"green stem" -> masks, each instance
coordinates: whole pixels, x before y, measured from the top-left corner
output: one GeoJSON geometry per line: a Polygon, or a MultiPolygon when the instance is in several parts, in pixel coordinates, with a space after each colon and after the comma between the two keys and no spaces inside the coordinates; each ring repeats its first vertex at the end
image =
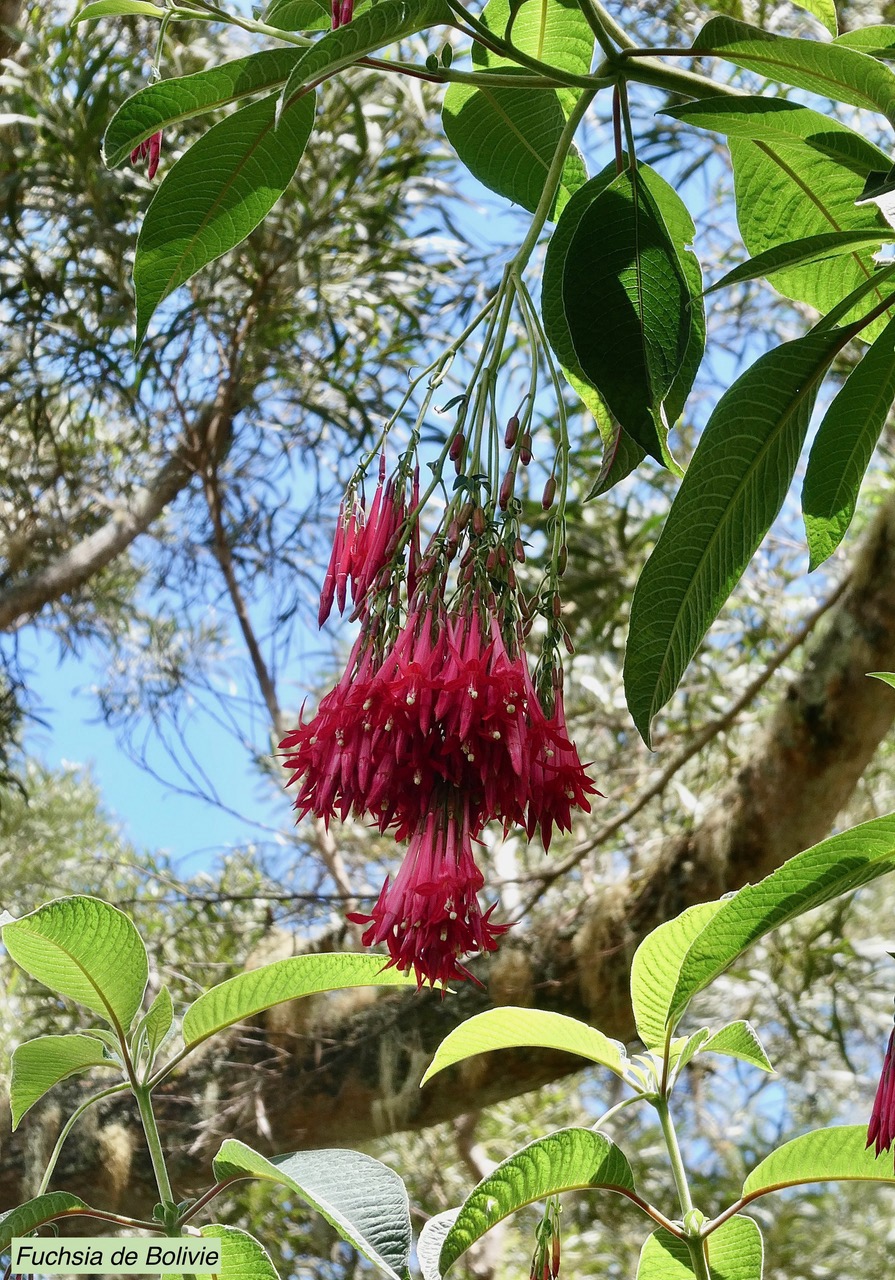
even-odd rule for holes
{"type": "Polygon", "coordinates": [[[71,1115],[61,1131],[51,1154],[36,1194],[41,1195],[46,1192],[63,1146],[70,1132],[81,1115],[92,1105],[103,1098],[122,1092],[128,1088],[127,1083],[121,1083],[100,1092],[81,1104],[71,1115]]]}
{"type": "Polygon", "coordinates": [[[469,84],[474,86],[543,89],[553,89],[565,87],[565,82],[542,75],[529,76],[487,71],[465,72],[444,68],[432,71],[426,68],[382,58],[366,57],[361,60],[363,64],[380,70],[391,71],[437,83],[452,83],[469,84]]]}
{"type": "MultiPolygon", "coordinates": [[[[222,10],[207,0],[191,0],[192,4],[215,19],[227,24],[236,26],[249,32],[262,35],[301,47],[309,47],[316,42],[312,39],[294,32],[285,31],[254,19],[248,19],[222,10]]],[[[184,16],[199,17],[199,14],[190,14],[188,10],[183,10],[184,16]]]]}
{"type": "Polygon", "coordinates": [[[173,1203],[174,1198],[162,1148],[157,1125],[151,1103],[151,1090],[145,1085],[136,1084],[134,1090],[147,1143],[161,1201],[166,1204],[173,1203]]]}
{"type": "Polygon", "coordinates": [[[602,5],[599,0],[578,0],[583,13],[607,57],[612,58],[616,56],[615,46],[622,50],[634,49],[635,43],[602,5]]]}
{"type": "Polygon", "coordinates": [[[516,276],[523,272],[535,247],[544,225],[552,213],[567,156],[579,124],[595,96],[595,89],[581,94],[563,129],[547,174],[543,190],[525,237],[510,264],[510,272],[516,276]]]}
{"type": "Polygon", "coordinates": [[[694,1208],[684,1164],[671,1115],[667,1097],[658,1097],[653,1100],[653,1105],[658,1113],[670,1159],[672,1171],[685,1224],[685,1238],[690,1254],[696,1280],[711,1280],[704,1244],[701,1234],[695,1233],[687,1226],[686,1220],[694,1208]]]}

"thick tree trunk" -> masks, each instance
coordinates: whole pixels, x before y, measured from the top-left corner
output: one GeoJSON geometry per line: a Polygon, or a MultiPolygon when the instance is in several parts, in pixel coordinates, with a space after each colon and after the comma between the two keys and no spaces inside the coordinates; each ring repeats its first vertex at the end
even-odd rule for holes
{"type": "MultiPolygon", "coordinates": [[[[865,676],[868,671],[895,669],[895,497],[882,508],[859,548],[848,587],[812,642],[801,674],[791,682],[746,763],[692,834],[670,837],[650,871],[581,903],[573,920],[505,944],[483,973],[488,990],[467,986],[443,1001],[435,992],[306,1000],[272,1014],[264,1024],[216,1046],[167,1085],[157,1096],[161,1121],[173,1154],[172,1173],[178,1196],[208,1185],[210,1158],[224,1136],[236,1136],[265,1150],[361,1144],[388,1132],[430,1125],[535,1088],[575,1070],[580,1060],[562,1054],[504,1053],[479,1057],[440,1075],[420,1091],[418,1082],[437,1044],[457,1022],[491,1005],[514,1003],[556,1010],[592,1021],[613,1037],[629,1040],[634,1029],[626,991],[630,960],[637,943],[655,926],[690,905],[762,877],[788,857],[826,836],[895,716],[895,696],[865,676]]],[[[134,1214],[148,1214],[155,1197],[132,1105],[117,1098],[71,1143],[53,1184],[134,1214]],[[130,1174],[128,1195],[120,1196],[130,1174]]],[[[81,1085],[69,1083],[20,1135],[4,1135],[0,1180],[0,1209],[34,1191],[31,1174],[36,1147],[50,1144],[81,1085]]]]}

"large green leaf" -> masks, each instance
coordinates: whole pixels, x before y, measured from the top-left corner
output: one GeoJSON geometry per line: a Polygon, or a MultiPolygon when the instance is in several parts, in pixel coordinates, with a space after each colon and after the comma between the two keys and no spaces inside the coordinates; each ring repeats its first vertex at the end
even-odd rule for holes
{"type": "Polygon", "coordinates": [[[144,944],[131,920],[120,910],[98,899],[84,896],[74,896],[55,900],[4,927],[2,931],[3,941],[13,960],[44,985],[96,1012],[118,1029],[126,1031],[141,1003],[148,975],[148,962],[144,944]]]}
{"type": "Polygon", "coordinates": [[[173,127],[192,117],[218,109],[249,95],[266,92],[284,84],[297,62],[304,54],[303,50],[281,48],[263,51],[188,76],[168,79],[147,86],[125,101],[112,118],[104,138],[103,149],[106,166],[113,167],[126,161],[134,148],[157,131],[173,127]]]}
{"type": "Polygon", "coordinates": [[[376,1159],[359,1152],[342,1149],[307,1151],[267,1159],[238,1140],[225,1140],[214,1160],[214,1173],[217,1180],[248,1177],[269,1181],[289,1188],[321,1214],[343,1238],[368,1260],[394,1280],[401,1280],[407,1266],[411,1245],[411,1230],[407,1192],[399,1176],[376,1159]]]}
{"type": "MultiPolygon", "coordinates": [[[[762,1280],[763,1248],[760,1230],[753,1219],[737,1214],[711,1234],[705,1243],[711,1280],[762,1280]]],[[[647,1238],[641,1253],[637,1273],[637,1280],[692,1280],[694,1271],[687,1243],[661,1228],[647,1238]]]]}
{"type": "Polygon", "coordinates": [[[7,1252],[14,1238],[25,1236],[38,1227],[59,1217],[82,1211],[89,1213],[89,1206],[78,1197],[66,1192],[52,1192],[34,1198],[0,1216],[0,1254],[7,1252]]]}
{"type": "Polygon", "coordinates": [[[880,227],[867,230],[830,232],[776,246],[746,261],[726,274],[704,292],[708,294],[732,285],[764,277],[772,280],[774,273],[789,268],[815,263],[826,262],[845,253],[850,253],[855,246],[877,246],[895,240],[895,231],[886,231],[880,227]]]}
{"type": "Polygon", "coordinates": [[[446,0],[380,0],[370,8],[357,13],[349,23],[325,34],[308,49],[288,79],[282,94],[283,111],[287,110],[295,99],[306,87],[329,77],[369,53],[429,27],[450,23],[453,16],[446,0]]]}
{"type": "Polygon", "coordinates": [[[704,1041],[700,1047],[700,1051],[713,1052],[732,1057],[752,1065],[765,1072],[773,1072],[773,1068],[755,1030],[747,1021],[739,1020],[727,1024],[704,1041]]]}
{"type": "MultiPolygon", "coordinates": [[[[784,243],[829,232],[884,229],[886,224],[876,205],[855,205],[863,193],[866,179],[862,173],[805,144],[756,142],[732,139],[729,143],[734,169],[737,215],[743,241],[753,256],[784,243]]],[[[776,272],[773,284],[785,296],[808,303],[823,313],[876,272],[873,247],[869,246],[836,258],[776,272]]]]}
{"type": "Polygon", "coordinates": [[[721,902],[712,901],[692,906],[675,918],[657,927],[642,940],[633,957],[630,978],[632,1004],[638,1033],[648,1049],[664,1048],[672,1000],[683,961],[693,941],[721,907],[721,902]]]}
{"type": "Polygon", "coordinates": [[[895,1183],[895,1171],[889,1152],[881,1159],[867,1148],[867,1125],[832,1127],[811,1132],[789,1141],[766,1157],[747,1177],[742,1190],[743,1199],[750,1201],[768,1193],[810,1182],[856,1180],[895,1183]]]}
{"type": "Polygon", "coordinates": [[[421,1086],[433,1076],[447,1067],[483,1052],[524,1046],[559,1050],[581,1056],[621,1074],[626,1056],[624,1046],[577,1019],[553,1012],[510,1006],[502,1006],[474,1016],[454,1028],[438,1047],[434,1058],[421,1081],[421,1086]]]}
{"type": "MultiPolygon", "coordinates": [[[[488,0],[481,14],[481,22],[500,39],[504,38],[512,14],[511,41],[522,52],[569,73],[585,76],[590,72],[594,48],[594,35],[579,5],[573,0],[527,0],[511,5],[509,0],[488,0]]],[[[473,45],[472,58],[475,66],[492,70],[519,65],[510,57],[502,55],[477,42],[473,45]]]]}
{"type": "Polygon", "coordinates": [[[802,493],[802,505],[812,570],[822,563],[835,551],[845,534],[853,517],[860,485],[895,398],[895,323],[893,319],[851,373],[825,415],[811,448],[802,493]]]}
{"type": "Polygon", "coordinates": [[[872,58],[841,45],[779,36],[728,17],[717,17],[709,20],[696,37],[692,47],[694,52],[704,55],[710,53],[758,74],[838,101],[881,113],[891,118],[895,115],[895,75],[872,58]]]}
{"type": "Polygon", "coordinates": [[[569,1190],[607,1189],[623,1193],[634,1191],[633,1175],[624,1153],[605,1136],[586,1128],[567,1128],[531,1143],[504,1161],[474,1189],[461,1207],[441,1249],[439,1268],[442,1274],[473,1244],[492,1227],[524,1205],[569,1190]]]}
{"type": "Polygon", "coordinates": [[[895,58],[895,26],[888,24],[870,24],[845,33],[838,37],[834,43],[855,50],[886,60],[895,58]]]}
{"type": "Polygon", "coordinates": [[[102,1046],[92,1037],[73,1034],[44,1036],[23,1043],[14,1050],[11,1065],[10,1102],[14,1130],[29,1109],[55,1085],[70,1076],[95,1067],[109,1067],[121,1071],[120,1067],[103,1054],[102,1046]]]}
{"type": "Polygon", "coordinates": [[[174,290],[210,262],[240,243],[264,218],[290,183],[314,125],[315,97],[311,93],[284,109],[275,128],[276,94],[239,109],[216,124],[177,161],[163,181],[144,218],[136,248],[134,279],[137,303],[137,343],[141,342],[156,307],[174,290]]]}
{"type": "Polygon", "coordinates": [[[705,988],[758,939],[785,922],[895,870],[895,813],[858,825],[800,853],[755,885],[747,885],[721,903],[717,911],[692,942],[683,960],[669,1010],[669,1022],[676,1023],[695,993],[705,988]]]}
{"type": "Polygon", "coordinates": [[[738,97],[712,97],[665,109],[664,114],[696,126],[716,131],[731,137],[768,142],[802,142],[813,150],[832,157],[864,178],[872,172],[889,168],[892,162],[885,152],[858,133],[831,117],[783,98],[744,96],[738,97]]]}
{"type": "MultiPolygon", "coordinates": [[[[199,1233],[204,1237],[221,1239],[221,1269],[212,1276],[212,1280],[279,1280],[278,1274],[266,1250],[255,1237],[238,1228],[220,1224],[209,1224],[202,1227],[199,1233]]],[[[184,1275],[182,1271],[163,1275],[160,1280],[184,1280],[184,1275]]]]}
{"type": "Polygon", "coordinates": [[[381,957],[376,955],[345,953],[324,953],[290,957],[238,975],[212,988],[196,1000],[187,1010],[183,1018],[182,1033],[186,1047],[191,1048],[227,1026],[246,1020],[264,1010],[293,999],[328,991],[364,986],[416,986],[416,979],[393,968],[384,968],[381,957]]]}
{"type": "Polygon", "coordinates": [[[831,362],[846,341],[841,330],[833,330],[780,345],[751,366],[721,398],[708,421],[658,541],[641,574],[633,597],[625,669],[625,685],[629,710],[645,742],[649,745],[651,719],[673,694],[691,658],[780,510],[801,452],[819,386],[831,362]]]}
{"type": "MultiPolygon", "coordinates": [[[[472,85],[455,83],[450,85],[444,99],[442,117],[445,133],[463,163],[475,177],[492,190],[532,212],[536,208],[544,187],[545,179],[567,121],[557,93],[507,87],[478,88],[472,85]]],[[[557,217],[574,191],[587,180],[586,169],[578,151],[573,146],[566,159],[559,188],[550,216],[557,217]]]]}
{"type": "MultiPolygon", "coordinates": [[[[548,244],[542,277],[541,306],[545,333],[566,379],[593,415],[603,443],[605,464],[609,451],[618,447],[620,428],[614,423],[600,395],[587,379],[577,360],[563,306],[562,291],[563,274],[569,245],[582,215],[599,193],[614,180],[616,169],[613,163],[576,190],[564,208],[548,244]]],[[[632,442],[633,449],[638,450],[642,461],[645,452],[632,442]]]]}
{"type": "Polygon", "coordinates": [[[626,170],[596,195],[582,211],[565,255],[562,282],[562,305],[578,365],[623,428],[638,445],[660,461],[666,462],[665,438],[667,430],[664,404],[688,353],[692,325],[690,288],[679,259],[685,247],[674,242],[648,182],[626,170]]]}

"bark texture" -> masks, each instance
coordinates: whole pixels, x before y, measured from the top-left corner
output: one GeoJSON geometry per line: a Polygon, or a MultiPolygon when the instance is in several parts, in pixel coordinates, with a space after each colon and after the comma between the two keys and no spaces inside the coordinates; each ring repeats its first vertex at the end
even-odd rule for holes
{"type": "MultiPolygon", "coordinates": [[[[157,1097],[161,1123],[174,1152],[171,1170],[178,1197],[208,1185],[210,1159],[223,1137],[236,1136],[263,1150],[279,1149],[361,1144],[389,1132],[427,1126],[528,1091],[576,1070],[581,1061],[565,1054],[525,1052],[480,1056],[438,1076],[421,1091],[417,1084],[439,1040],[461,1020],[490,1006],[514,1003],[555,1010],[598,1023],[609,1035],[628,1041],[635,1033],[626,991],[631,955],[645,933],[690,905],[761,878],[789,857],[826,836],[895,716],[895,698],[865,673],[895,668],[895,497],[881,509],[856,554],[848,587],[809,647],[802,673],[786,687],[762,737],[702,822],[689,834],[670,837],[652,866],[635,879],[608,887],[546,930],[505,941],[499,954],[482,973],[488,989],[464,988],[443,1001],[437,994],[361,993],[310,999],[273,1011],[256,1025],[205,1046],[203,1056],[166,1084],[157,1097]]],[[[95,1188],[95,1201],[145,1216],[154,1201],[150,1171],[131,1102],[116,1098],[90,1118],[67,1149],[53,1186],[76,1191],[95,1188]],[[127,1200],[118,1200],[129,1175],[127,1200]]],[[[33,1192],[35,1158],[50,1145],[83,1086],[69,1081],[18,1135],[1,1134],[0,1210],[33,1192]]]]}

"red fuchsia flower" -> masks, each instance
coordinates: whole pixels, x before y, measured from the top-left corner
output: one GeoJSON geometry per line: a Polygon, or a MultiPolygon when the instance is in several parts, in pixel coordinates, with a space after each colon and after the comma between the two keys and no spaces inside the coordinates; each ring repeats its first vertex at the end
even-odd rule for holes
{"type": "Polygon", "coordinates": [[[868,1128],[867,1148],[874,1144],[876,1158],[885,1151],[889,1151],[895,1139],[895,1029],[893,1029],[888,1041],[882,1072],[868,1128]]]}
{"type": "Polygon", "coordinates": [[[132,164],[137,164],[140,160],[148,157],[147,176],[151,180],[155,177],[159,164],[163,136],[162,131],[158,131],[149,138],[145,140],[132,150],[130,157],[132,164]]]}
{"type": "MultiPolygon", "coordinates": [[[[317,625],[323,626],[335,601],[340,612],[344,613],[349,585],[352,603],[362,610],[368,593],[391,562],[407,515],[404,479],[385,478],[385,456],[380,461],[379,482],[368,515],[354,493],[341,503],[331,555],[321,594],[317,625]]],[[[419,557],[417,532],[411,540],[411,553],[408,573],[415,575],[419,557]]],[[[412,493],[414,506],[418,500],[418,477],[414,477],[412,493]]]]}
{"type": "Polygon", "coordinates": [[[353,16],[354,0],[332,0],[332,29],[335,30],[351,21],[353,16]]]}
{"type": "Polygon", "coordinates": [[[348,920],[370,926],[363,935],[363,945],[386,944],[390,957],[386,967],[394,966],[403,971],[414,971],[420,988],[427,982],[444,985],[452,979],[477,979],[459,960],[469,953],[497,950],[497,937],[508,930],[509,925],[491,923],[492,906],[482,913],[477,896],[485,881],[473,857],[468,804],[445,792],[424,817],[412,836],[402,864],[393,883],[387,878],[370,914],[350,913],[348,920]]]}

